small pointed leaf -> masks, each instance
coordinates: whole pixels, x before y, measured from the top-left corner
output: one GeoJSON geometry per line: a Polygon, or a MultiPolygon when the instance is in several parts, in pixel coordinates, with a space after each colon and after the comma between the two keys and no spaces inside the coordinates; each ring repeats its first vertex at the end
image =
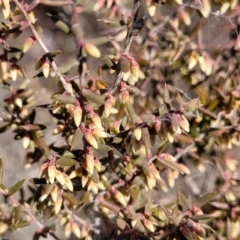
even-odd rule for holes
{"type": "Polygon", "coordinates": [[[8,194],[9,196],[13,195],[13,194],[21,189],[25,181],[25,179],[24,179],[20,181],[11,187],[10,186],[8,194]]]}

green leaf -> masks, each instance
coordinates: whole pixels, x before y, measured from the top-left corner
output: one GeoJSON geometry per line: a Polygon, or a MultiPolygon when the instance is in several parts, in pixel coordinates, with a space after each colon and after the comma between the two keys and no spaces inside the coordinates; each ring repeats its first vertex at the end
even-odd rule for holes
{"type": "Polygon", "coordinates": [[[126,88],[128,92],[133,94],[137,95],[141,93],[141,90],[135,86],[129,84],[125,86],[127,87],[126,88]]]}
{"type": "Polygon", "coordinates": [[[104,54],[103,59],[106,65],[110,68],[115,68],[116,67],[116,63],[107,55],[105,55],[104,54]]]}
{"type": "Polygon", "coordinates": [[[71,167],[78,163],[76,160],[68,158],[62,157],[60,158],[56,161],[57,166],[58,165],[63,166],[67,166],[71,167]]]}
{"type": "Polygon", "coordinates": [[[191,219],[195,221],[206,220],[213,219],[214,217],[208,214],[205,214],[201,215],[191,216],[191,219]]]}
{"type": "Polygon", "coordinates": [[[72,96],[59,94],[53,94],[51,98],[58,101],[62,103],[69,104],[74,104],[76,100],[76,98],[72,96]]]}
{"type": "Polygon", "coordinates": [[[101,95],[99,95],[87,89],[83,89],[82,91],[82,95],[89,100],[95,103],[100,104],[104,104],[106,96],[105,94],[101,95]]]}
{"type": "Polygon", "coordinates": [[[200,208],[205,205],[205,204],[209,202],[216,196],[217,192],[216,190],[215,192],[209,193],[203,196],[197,201],[195,205],[199,207],[200,208]]]}
{"type": "Polygon", "coordinates": [[[0,158],[0,184],[2,184],[3,176],[3,165],[2,158],[0,158]]]}
{"type": "Polygon", "coordinates": [[[96,170],[95,168],[93,172],[93,173],[90,178],[91,178],[92,181],[96,183],[100,182],[99,181],[99,175],[97,171],[96,170]]]}
{"type": "Polygon", "coordinates": [[[182,210],[185,211],[186,211],[186,210],[191,208],[191,204],[189,200],[179,191],[178,194],[178,204],[182,206],[182,210]]]}
{"type": "Polygon", "coordinates": [[[129,100],[126,105],[126,107],[127,113],[128,113],[132,123],[135,123],[136,121],[138,116],[137,115],[132,104],[131,104],[129,100]]]}
{"type": "Polygon", "coordinates": [[[8,189],[4,186],[6,185],[0,184],[0,188],[4,190],[8,189]]]}
{"type": "Polygon", "coordinates": [[[34,137],[34,139],[35,145],[36,143],[41,150],[46,159],[48,159],[48,160],[53,158],[53,156],[49,148],[45,142],[42,138],[38,138],[35,134],[34,137]]]}
{"type": "Polygon", "coordinates": [[[83,133],[79,130],[81,129],[77,128],[72,138],[71,143],[71,148],[74,149],[76,147],[80,146],[83,142],[83,133]]]}
{"type": "Polygon", "coordinates": [[[8,195],[9,196],[13,195],[15,193],[21,189],[25,181],[25,179],[24,179],[20,181],[11,187],[9,188],[8,195]]]}
{"type": "Polygon", "coordinates": [[[16,228],[22,228],[30,225],[32,223],[29,221],[24,220],[19,222],[18,223],[16,226],[16,228]]]}
{"type": "Polygon", "coordinates": [[[97,20],[105,23],[112,27],[118,27],[122,25],[120,24],[119,21],[111,19],[112,18],[100,18],[102,19],[97,19],[97,20]]]}
{"type": "Polygon", "coordinates": [[[72,205],[77,205],[78,203],[77,199],[73,196],[75,195],[72,195],[72,194],[68,192],[64,192],[63,195],[64,198],[72,205]]]}
{"type": "Polygon", "coordinates": [[[14,220],[15,224],[18,223],[21,217],[22,210],[22,206],[20,205],[16,207],[15,207],[14,211],[15,209],[14,214],[14,220]]]}
{"type": "Polygon", "coordinates": [[[180,222],[180,219],[178,217],[174,216],[173,215],[168,209],[161,205],[161,207],[163,210],[167,218],[172,222],[174,222],[172,223],[176,226],[178,226],[180,222]]]}
{"type": "Polygon", "coordinates": [[[68,158],[75,158],[75,155],[69,151],[67,150],[63,153],[62,157],[70,159],[68,158]]]}
{"type": "Polygon", "coordinates": [[[163,153],[166,148],[169,144],[169,140],[167,138],[163,141],[162,141],[158,149],[159,153],[163,153]]]}
{"type": "Polygon", "coordinates": [[[179,171],[175,164],[175,162],[171,162],[163,159],[159,159],[157,158],[158,161],[156,162],[158,163],[165,167],[166,168],[170,168],[168,169],[179,171]]]}
{"type": "Polygon", "coordinates": [[[113,149],[109,146],[108,145],[99,143],[98,146],[98,151],[104,153],[106,153],[112,150],[113,149]]]}

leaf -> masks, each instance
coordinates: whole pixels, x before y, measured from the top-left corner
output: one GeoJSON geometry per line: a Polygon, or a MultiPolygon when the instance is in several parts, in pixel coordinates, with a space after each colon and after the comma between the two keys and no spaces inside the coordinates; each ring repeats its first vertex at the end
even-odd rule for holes
{"type": "Polygon", "coordinates": [[[53,94],[51,98],[58,101],[62,103],[69,104],[74,104],[76,100],[76,98],[72,96],[59,94],[53,94]]]}
{"type": "Polygon", "coordinates": [[[35,134],[34,136],[34,140],[35,144],[37,144],[40,149],[47,160],[48,159],[52,159],[53,157],[53,156],[49,148],[45,142],[42,138],[38,138],[35,134]]]}
{"type": "Polygon", "coordinates": [[[107,24],[112,27],[116,27],[121,26],[119,22],[120,21],[116,21],[110,18],[104,18],[100,19],[97,19],[97,21],[103,22],[107,24]]]}
{"type": "Polygon", "coordinates": [[[68,158],[75,158],[75,155],[71,152],[67,150],[63,153],[62,157],[70,159],[68,158]]]}
{"type": "Polygon", "coordinates": [[[82,95],[89,100],[95,103],[100,104],[104,104],[106,96],[105,94],[101,95],[99,95],[89,90],[84,88],[82,91],[82,95]]]}
{"type": "Polygon", "coordinates": [[[63,195],[64,198],[72,205],[77,205],[78,203],[77,199],[74,197],[74,195],[68,192],[64,192],[63,195]]]}
{"type": "Polygon", "coordinates": [[[68,158],[62,157],[60,158],[56,161],[57,166],[58,165],[63,166],[67,166],[71,167],[78,163],[76,160],[68,158]]]}
{"type": "Polygon", "coordinates": [[[168,91],[168,87],[165,83],[164,92],[164,102],[167,104],[169,104],[171,100],[170,98],[169,89],[168,91]]]}
{"type": "Polygon", "coordinates": [[[22,228],[30,225],[32,223],[30,221],[22,220],[24,221],[19,221],[16,226],[16,228],[22,228]]]}
{"type": "Polygon", "coordinates": [[[0,159],[0,184],[2,184],[3,176],[3,162],[1,157],[0,159]]]}
{"type": "Polygon", "coordinates": [[[99,181],[99,175],[97,171],[96,170],[95,168],[93,172],[93,173],[90,178],[91,178],[92,181],[96,183],[100,182],[99,181]]]}
{"type": "Polygon", "coordinates": [[[107,66],[112,69],[115,69],[117,64],[107,55],[104,55],[103,58],[104,61],[107,66]]]}
{"type": "Polygon", "coordinates": [[[141,93],[141,90],[135,86],[129,84],[125,86],[127,87],[126,88],[128,92],[133,94],[137,95],[141,93]]]}
{"type": "Polygon", "coordinates": [[[128,113],[132,123],[135,123],[137,119],[138,116],[137,115],[132,104],[132,102],[131,104],[129,100],[126,105],[127,113],[128,113]]]}
{"type": "Polygon", "coordinates": [[[0,188],[4,190],[8,189],[4,186],[6,185],[0,184],[0,188]]]}
{"type": "Polygon", "coordinates": [[[175,162],[171,162],[163,159],[158,159],[157,157],[158,163],[159,163],[166,168],[170,168],[168,169],[179,171],[175,164],[175,162]]]}
{"type": "Polygon", "coordinates": [[[7,52],[11,53],[22,52],[22,49],[14,47],[9,47],[11,48],[7,49],[7,52]]]}
{"type": "Polygon", "coordinates": [[[165,214],[170,221],[172,221],[175,226],[178,226],[180,222],[180,219],[175,216],[173,216],[173,215],[168,209],[161,205],[161,207],[163,210],[165,214]]]}
{"type": "Polygon", "coordinates": [[[20,204],[19,206],[15,207],[14,212],[14,220],[15,224],[18,223],[21,217],[22,210],[22,206],[20,204]]]}
{"type": "Polygon", "coordinates": [[[195,99],[191,99],[189,102],[185,103],[185,108],[186,112],[192,112],[197,110],[201,105],[199,98],[193,98],[195,99]]]}
{"type": "Polygon", "coordinates": [[[205,220],[214,219],[214,217],[208,214],[202,214],[204,215],[199,215],[191,216],[191,219],[195,221],[205,220]]]}
{"type": "Polygon", "coordinates": [[[179,191],[178,194],[178,205],[181,205],[182,207],[182,209],[180,210],[186,211],[186,210],[191,208],[191,204],[189,200],[179,191]]]}
{"type": "Polygon", "coordinates": [[[98,151],[103,152],[101,153],[106,153],[112,150],[113,149],[109,146],[105,144],[98,144],[98,151]]]}
{"type": "Polygon", "coordinates": [[[201,198],[194,204],[200,208],[205,205],[205,204],[209,202],[217,195],[217,191],[214,192],[210,193],[209,193],[201,197],[201,198]]]}
{"type": "Polygon", "coordinates": [[[9,196],[13,195],[15,193],[21,189],[25,181],[25,179],[24,179],[20,181],[11,187],[9,188],[8,195],[9,196]]]}
{"type": "Polygon", "coordinates": [[[127,223],[122,219],[117,219],[117,225],[120,229],[124,230],[127,225],[127,223]]]}
{"type": "Polygon", "coordinates": [[[83,135],[79,128],[77,128],[72,138],[71,143],[71,147],[73,150],[76,146],[77,147],[83,143],[83,135]]]}

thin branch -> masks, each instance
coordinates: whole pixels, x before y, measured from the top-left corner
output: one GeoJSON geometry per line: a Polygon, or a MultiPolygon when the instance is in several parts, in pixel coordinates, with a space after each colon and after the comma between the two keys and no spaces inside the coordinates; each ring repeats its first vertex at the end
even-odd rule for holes
{"type": "MultiPolygon", "coordinates": [[[[25,212],[31,217],[32,221],[36,223],[36,224],[39,228],[40,229],[44,229],[45,227],[41,222],[37,220],[33,213],[32,214],[31,209],[28,208],[22,204],[12,196],[8,196],[1,188],[0,191],[0,192],[4,195],[10,200],[11,200],[14,205],[21,206],[24,212],[25,212]]],[[[59,240],[60,240],[55,234],[53,230],[50,229],[50,230],[46,232],[49,233],[54,239],[59,240]]]]}
{"type": "MultiPolygon", "coordinates": [[[[13,0],[14,2],[23,14],[26,20],[29,25],[29,27],[34,36],[41,47],[45,53],[49,53],[49,51],[45,44],[43,42],[41,38],[33,25],[30,20],[28,14],[22,5],[18,0],[13,0]]],[[[54,60],[50,58],[48,59],[52,67],[56,74],[59,78],[66,92],[68,92],[72,97],[73,95],[73,93],[71,88],[66,81],[63,76],[58,70],[58,68],[54,60]]]]}
{"type": "Polygon", "coordinates": [[[175,161],[177,161],[184,155],[188,154],[195,145],[195,143],[193,143],[191,144],[177,154],[176,154],[174,158],[175,158],[175,161]]]}
{"type": "MultiPolygon", "coordinates": [[[[133,21],[132,23],[128,25],[128,30],[126,38],[123,49],[123,54],[128,54],[129,52],[132,41],[135,36],[135,35],[132,34],[133,26],[133,25],[136,21],[138,13],[140,6],[140,2],[139,0],[135,0],[134,2],[133,11],[133,21]]],[[[116,78],[114,83],[111,89],[111,93],[114,94],[116,91],[120,82],[121,82],[122,74],[122,72],[120,68],[120,66],[118,63],[116,74],[116,78]]]]}
{"type": "Polygon", "coordinates": [[[90,223],[86,221],[75,214],[74,213],[73,211],[69,209],[65,201],[64,204],[64,208],[67,213],[72,216],[73,219],[81,225],[87,225],[91,231],[97,234],[100,234],[100,230],[96,228],[94,228],[92,224],[88,224],[90,223]]]}

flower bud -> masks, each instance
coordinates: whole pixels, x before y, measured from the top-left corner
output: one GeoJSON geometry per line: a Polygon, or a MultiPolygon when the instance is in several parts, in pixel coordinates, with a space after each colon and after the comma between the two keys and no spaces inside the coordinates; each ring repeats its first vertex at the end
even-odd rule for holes
{"type": "Polygon", "coordinates": [[[42,163],[40,167],[39,178],[42,178],[45,174],[46,170],[48,166],[48,162],[46,161],[42,163]]]}
{"type": "Polygon", "coordinates": [[[77,223],[75,222],[73,222],[72,225],[72,231],[77,238],[80,239],[81,237],[81,232],[79,227],[77,223]]]}
{"type": "Polygon", "coordinates": [[[95,163],[94,162],[94,158],[93,154],[86,154],[86,157],[84,163],[83,161],[83,166],[91,176],[93,173],[95,163]]]}
{"type": "Polygon", "coordinates": [[[56,169],[55,165],[52,165],[48,166],[48,179],[51,184],[55,183],[54,182],[55,177],[56,173],[56,169]]]}
{"type": "Polygon", "coordinates": [[[22,49],[23,53],[26,53],[35,43],[36,42],[34,38],[33,37],[29,37],[25,42],[23,46],[23,51],[22,49]]]}
{"type": "Polygon", "coordinates": [[[96,58],[98,58],[102,55],[101,54],[98,48],[94,45],[90,43],[85,43],[83,47],[88,54],[96,58]]]}
{"type": "Polygon", "coordinates": [[[74,122],[77,127],[79,127],[80,124],[82,119],[82,108],[80,106],[76,106],[76,108],[75,106],[73,111],[72,115],[73,113],[74,122]]]}
{"type": "Polygon", "coordinates": [[[10,70],[10,74],[13,81],[15,81],[17,78],[18,68],[14,65],[12,65],[10,70]]]}
{"type": "Polygon", "coordinates": [[[69,239],[72,233],[72,226],[70,222],[68,222],[65,227],[65,231],[64,232],[66,240],[67,239],[69,239]]]}
{"type": "Polygon", "coordinates": [[[65,183],[65,186],[71,191],[73,191],[73,186],[72,182],[67,174],[63,174],[65,183]]]}
{"type": "Polygon", "coordinates": [[[85,187],[88,181],[89,177],[86,175],[82,174],[81,177],[81,182],[83,189],[85,187]]]}
{"type": "Polygon", "coordinates": [[[141,139],[142,135],[142,131],[140,127],[135,127],[134,130],[134,136],[139,142],[141,139]]]}
{"type": "Polygon", "coordinates": [[[23,138],[23,148],[26,149],[27,149],[30,143],[30,138],[28,134],[26,134],[23,138]]]}
{"type": "Polygon", "coordinates": [[[97,149],[98,149],[98,144],[95,137],[91,134],[90,133],[86,133],[85,135],[84,133],[84,136],[87,142],[93,147],[97,149]]]}
{"type": "Polygon", "coordinates": [[[56,180],[62,185],[65,185],[65,180],[62,172],[58,170],[56,170],[55,175],[56,180]]]}
{"type": "Polygon", "coordinates": [[[58,188],[56,184],[55,184],[53,189],[52,190],[50,194],[51,194],[51,197],[54,203],[55,202],[57,201],[58,192],[58,188]]]}
{"type": "Polygon", "coordinates": [[[128,206],[126,205],[128,204],[123,194],[119,191],[113,188],[112,187],[111,192],[115,200],[119,203],[124,206],[128,206]]]}
{"type": "Polygon", "coordinates": [[[81,172],[81,167],[80,167],[76,169],[72,172],[71,173],[69,176],[70,179],[72,179],[80,175],[82,171],[81,172]]]}
{"type": "Polygon", "coordinates": [[[150,231],[150,232],[154,232],[155,230],[155,228],[152,222],[143,215],[142,220],[143,225],[147,228],[146,229],[150,231]]]}
{"type": "Polygon", "coordinates": [[[58,195],[57,199],[55,203],[54,208],[55,214],[58,214],[62,206],[62,204],[63,200],[61,195],[58,195]]]}

